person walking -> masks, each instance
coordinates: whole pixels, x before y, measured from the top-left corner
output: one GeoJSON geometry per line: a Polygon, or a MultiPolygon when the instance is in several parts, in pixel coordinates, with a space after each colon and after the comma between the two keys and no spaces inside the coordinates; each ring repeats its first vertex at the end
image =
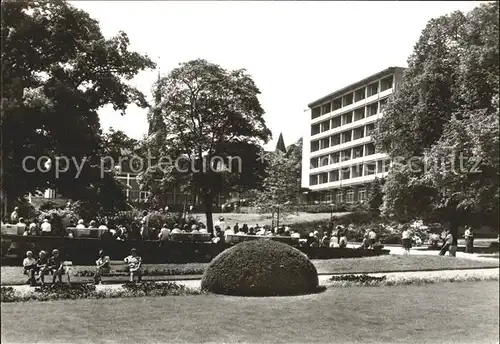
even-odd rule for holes
{"type": "Polygon", "coordinates": [[[464,236],[466,244],[465,252],[468,253],[473,253],[473,245],[474,237],[473,228],[470,226],[466,226],[464,236]]]}
{"type": "Polygon", "coordinates": [[[452,235],[450,230],[447,230],[444,244],[439,253],[440,256],[444,256],[449,250],[450,246],[452,245],[453,239],[453,235],[452,235]]]}
{"type": "Polygon", "coordinates": [[[411,232],[409,228],[405,228],[403,232],[402,233],[402,245],[404,249],[406,254],[408,255],[410,254],[410,250],[412,246],[411,232]]]}

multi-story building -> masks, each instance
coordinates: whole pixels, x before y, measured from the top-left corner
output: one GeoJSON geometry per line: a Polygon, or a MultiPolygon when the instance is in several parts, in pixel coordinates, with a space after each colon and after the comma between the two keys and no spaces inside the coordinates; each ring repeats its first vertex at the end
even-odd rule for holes
{"type": "Polygon", "coordinates": [[[397,89],[405,68],[391,67],[325,96],[309,104],[310,126],[304,134],[303,147],[302,180],[302,187],[310,190],[309,199],[321,202],[348,203],[366,200],[369,185],[377,178],[383,178],[387,173],[390,167],[390,161],[388,155],[377,151],[371,134],[375,127],[377,122],[383,115],[383,111],[388,99],[397,89]]]}

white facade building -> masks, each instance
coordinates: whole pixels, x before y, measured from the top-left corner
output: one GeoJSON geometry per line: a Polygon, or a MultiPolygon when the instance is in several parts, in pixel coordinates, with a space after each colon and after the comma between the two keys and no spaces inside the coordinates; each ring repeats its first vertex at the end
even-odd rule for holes
{"type": "Polygon", "coordinates": [[[377,178],[382,178],[387,174],[390,164],[388,156],[381,152],[377,152],[371,135],[376,125],[377,120],[383,116],[383,110],[389,96],[395,92],[403,75],[404,68],[396,67],[391,67],[323,97],[309,104],[310,125],[304,134],[303,147],[302,180],[302,187],[310,190],[310,194],[313,200],[321,202],[349,203],[366,200],[369,184],[377,178]]]}

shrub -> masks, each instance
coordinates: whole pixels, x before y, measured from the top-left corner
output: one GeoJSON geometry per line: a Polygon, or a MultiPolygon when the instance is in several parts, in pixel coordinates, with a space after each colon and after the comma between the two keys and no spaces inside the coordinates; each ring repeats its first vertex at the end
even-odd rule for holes
{"type": "Polygon", "coordinates": [[[220,294],[247,296],[262,296],[295,295],[309,293],[317,291],[318,285],[318,278],[316,268],[302,252],[288,245],[270,240],[255,240],[241,243],[222,252],[210,263],[203,276],[201,283],[202,290],[220,294]]]}

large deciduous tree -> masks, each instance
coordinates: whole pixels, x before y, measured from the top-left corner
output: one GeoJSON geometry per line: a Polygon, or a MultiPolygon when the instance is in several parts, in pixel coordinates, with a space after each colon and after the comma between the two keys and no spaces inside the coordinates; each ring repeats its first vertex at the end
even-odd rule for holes
{"type": "Polygon", "coordinates": [[[391,170],[384,188],[384,213],[405,221],[410,218],[433,216],[437,214],[451,224],[456,244],[459,225],[472,221],[473,214],[485,224],[497,223],[499,196],[498,192],[499,76],[499,3],[494,2],[481,5],[467,14],[457,12],[430,21],[424,30],[412,53],[400,89],[388,103],[376,134],[378,148],[391,154],[392,158],[413,163],[391,170]]]}
{"type": "MultiPolygon", "coordinates": [[[[120,187],[109,174],[101,175],[100,158],[104,153],[99,120],[97,110],[106,105],[112,105],[114,109],[124,112],[129,104],[134,103],[143,107],[147,106],[144,95],[128,83],[140,70],[154,67],[154,63],[146,56],[129,50],[129,38],[122,32],[110,39],[103,37],[97,21],[90,18],[87,13],[74,7],[63,1],[1,1],[2,69],[1,107],[2,143],[2,190],[12,199],[22,197],[27,193],[54,187],[66,197],[91,201],[107,199],[105,207],[123,205],[124,198],[120,187]],[[23,159],[28,156],[36,158],[46,156],[52,159],[51,170],[45,173],[37,169],[29,174],[23,167],[23,159]],[[70,163],[67,170],[56,178],[54,171],[56,167],[55,158],[60,155],[84,164],[77,179],[77,169],[74,163],[70,163]]],[[[27,166],[31,170],[35,165],[31,160],[27,166]]]]}
{"type": "Polygon", "coordinates": [[[259,167],[257,159],[261,143],[269,140],[271,136],[263,117],[264,112],[258,99],[260,91],[245,70],[228,70],[202,59],[198,59],[183,63],[157,82],[154,87],[158,102],[152,110],[153,115],[162,117],[164,125],[155,125],[156,131],[152,132],[148,141],[150,151],[158,163],[142,176],[144,185],[162,185],[166,188],[180,179],[182,184],[187,185],[200,197],[204,205],[209,232],[213,230],[212,213],[215,196],[222,191],[247,184],[249,189],[254,186],[259,167]],[[171,163],[180,158],[189,162],[189,166],[184,166],[180,172],[178,167],[182,164],[171,163]],[[153,176],[159,177],[158,170],[162,176],[156,183],[152,183],[153,176]]]}

